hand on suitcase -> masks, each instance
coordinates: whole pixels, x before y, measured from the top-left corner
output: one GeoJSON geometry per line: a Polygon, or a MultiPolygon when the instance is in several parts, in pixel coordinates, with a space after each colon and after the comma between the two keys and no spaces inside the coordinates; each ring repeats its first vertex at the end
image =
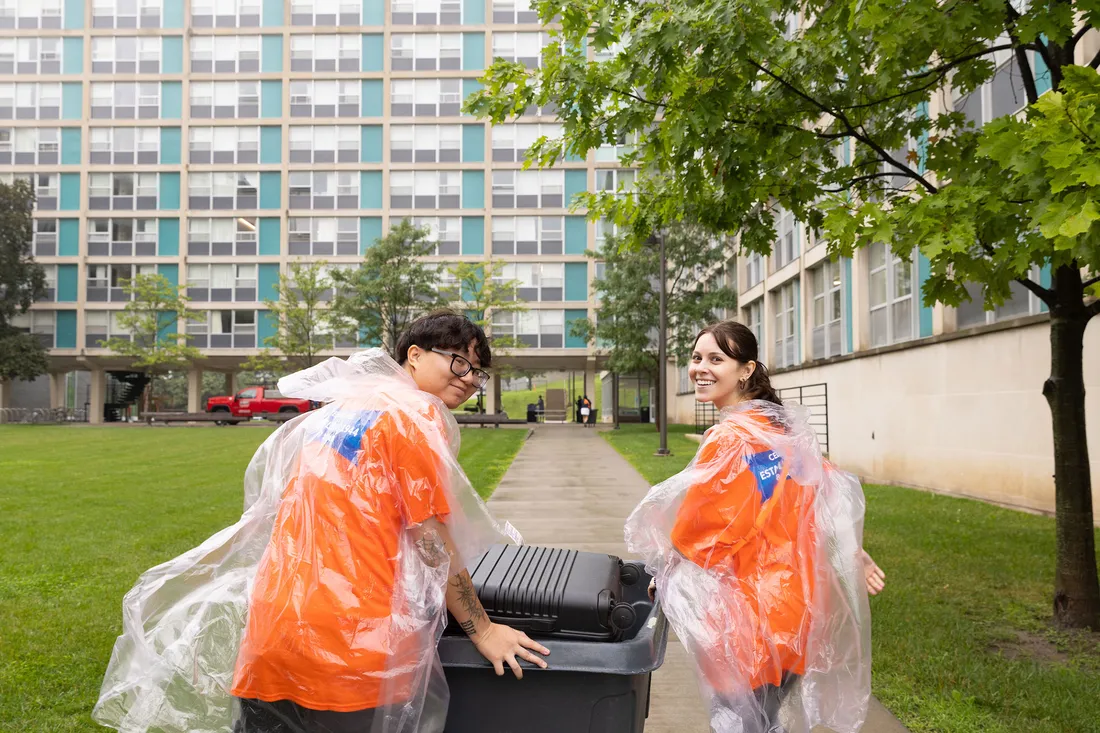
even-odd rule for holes
{"type": "Polygon", "coordinates": [[[536,651],[543,655],[549,655],[550,650],[530,638],[524,633],[501,624],[491,623],[488,628],[471,638],[479,652],[492,663],[498,677],[504,675],[504,662],[511,668],[517,679],[522,679],[523,673],[517,657],[521,658],[543,669],[547,667],[546,661],[529,650],[536,651]]]}

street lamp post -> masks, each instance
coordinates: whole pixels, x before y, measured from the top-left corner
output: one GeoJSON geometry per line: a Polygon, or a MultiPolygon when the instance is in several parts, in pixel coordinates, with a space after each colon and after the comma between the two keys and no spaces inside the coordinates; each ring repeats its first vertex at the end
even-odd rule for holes
{"type": "Polygon", "coordinates": [[[655,237],[659,244],[659,317],[658,340],[658,426],[660,437],[660,446],[655,455],[660,456],[669,456],[667,428],[668,424],[667,415],[667,296],[666,292],[667,280],[667,265],[665,251],[665,239],[662,233],[656,233],[650,237],[650,242],[655,237]]]}

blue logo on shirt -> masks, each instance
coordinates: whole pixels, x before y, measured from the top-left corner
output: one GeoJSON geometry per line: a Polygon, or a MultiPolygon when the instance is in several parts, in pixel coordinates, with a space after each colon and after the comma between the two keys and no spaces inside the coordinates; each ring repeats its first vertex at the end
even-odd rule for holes
{"type": "Polygon", "coordinates": [[[315,435],[315,440],[328,446],[353,464],[357,463],[361,452],[361,446],[364,435],[376,422],[383,412],[376,410],[338,410],[331,413],[315,435]]]}
{"type": "Polygon", "coordinates": [[[780,472],[782,468],[782,456],[778,451],[766,450],[752,455],[747,458],[748,465],[754,476],[758,488],[765,502],[771,498],[777,485],[780,472]]]}

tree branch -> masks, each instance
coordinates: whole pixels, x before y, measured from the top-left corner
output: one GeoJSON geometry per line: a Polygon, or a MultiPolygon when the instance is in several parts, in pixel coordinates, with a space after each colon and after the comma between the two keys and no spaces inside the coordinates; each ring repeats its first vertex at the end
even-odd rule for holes
{"type": "Polygon", "coordinates": [[[1088,66],[1094,69],[1100,68],[1100,50],[1097,53],[1089,63],[1088,66]]]}
{"type": "Polygon", "coordinates": [[[1083,283],[1083,289],[1086,289],[1100,282],[1100,275],[1097,275],[1083,283]]]}
{"type": "Polygon", "coordinates": [[[1092,30],[1093,26],[1090,24],[1085,24],[1079,31],[1072,36],[1069,46],[1071,48],[1075,48],[1076,44],[1081,40],[1088,31],[1092,30]]]}
{"type": "Polygon", "coordinates": [[[1086,307],[1086,313],[1089,318],[1100,315],[1100,298],[1086,307]]]}
{"type": "Polygon", "coordinates": [[[1019,15],[1012,5],[1011,0],[1005,0],[1006,14],[1006,29],[1013,43],[1015,57],[1021,73],[1021,77],[1028,100],[1029,105],[1035,103],[1038,99],[1038,93],[1030,63],[1027,57],[1027,48],[1020,45],[1016,29],[1016,25],[1019,15]]]}
{"type": "Polygon", "coordinates": [[[1053,291],[1043,287],[1028,278],[1015,278],[1017,282],[1037,296],[1048,306],[1053,306],[1055,299],[1055,295],[1053,291]]]}
{"type": "Polygon", "coordinates": [[[920,183],[930,193],[935,193],[939,190],[922,176],[910,168],[899,163],[879,145],[872,140],[863,128],[857,129],[842,111],[833,109],[807,94],[788,81],[751,58],[747,58],[748,63],[760,71],[773,79],[824,113],[832,116],[842,123],[855,139],[859,140],[876,152],[884,162],[888,163],[908,177],[920,183]]]}
{"type": "MultiPolygon", "coordinates": [[[[1018,47],[1018,42],[1008,43],[986,48],[969,54],[966,54],[943,64],[913,75],[907,76],[906,79],[920,79],[930,75],[941,76],[945,72],[950,70],[961,64],[1001,50],[1012,50],[1018,47]]],[[[1029,44],[1022,47],[1029,48],[1029,44]]]]}

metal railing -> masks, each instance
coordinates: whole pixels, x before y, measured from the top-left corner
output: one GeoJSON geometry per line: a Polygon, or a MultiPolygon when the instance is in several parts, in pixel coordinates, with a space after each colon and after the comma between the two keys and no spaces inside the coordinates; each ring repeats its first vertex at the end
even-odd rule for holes
{"type": "MultiPolygon", "coordinates": [[[[810,411],[809,425],[816,432],[823,454],[829,454],[828,392],[826,383],[813,384],[782,388],[777,390],[780,398],[786,403],[798,403],[810,411]]],[[[696,402],[695,407],[695,433],[701,434],[718,421],[718,412],[712,404],[696,402]]]]}
{"type": "Polygon", "coordinates": [[[0,408],[0,424],[60,424],[78,422],[87,422],[87,409],[78,408],[0,408]]]}
{"type": "Polygon", "coordinates": [[[826,382],[778,389],[777,392],[784,403],[798,403],[810,411],[809,424],[816,434],[823,454],[828,455],[829,449],[828,392],[826,382]]]}

